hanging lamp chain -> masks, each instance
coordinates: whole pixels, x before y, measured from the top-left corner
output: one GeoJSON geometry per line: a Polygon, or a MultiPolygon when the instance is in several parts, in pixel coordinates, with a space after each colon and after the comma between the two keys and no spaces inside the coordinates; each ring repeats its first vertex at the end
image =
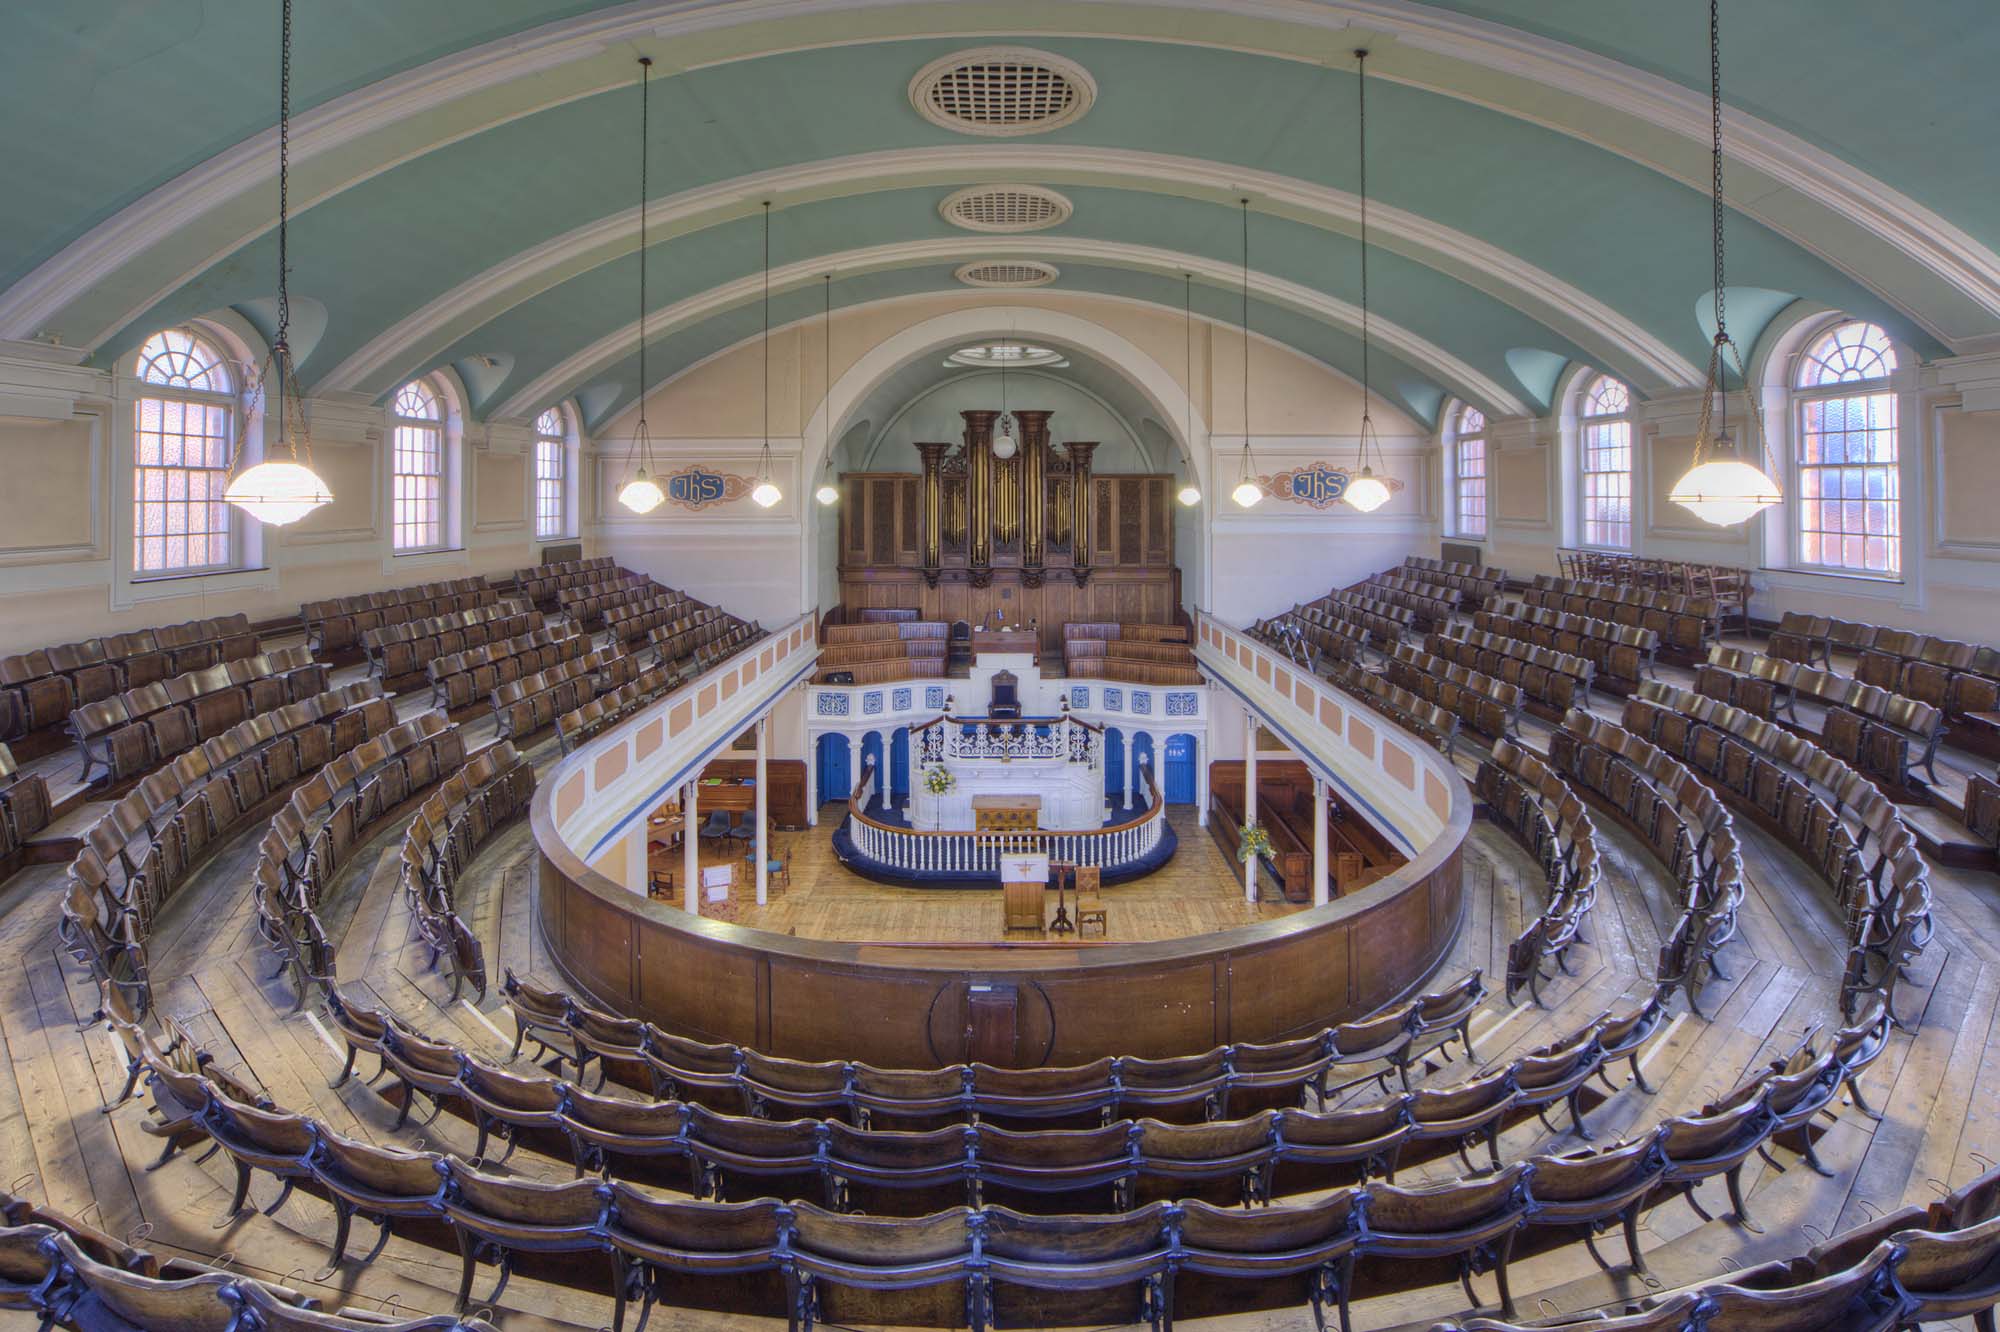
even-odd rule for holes
{"type": "Polygon", "coordinates": [[[1191,272],[1184,272],[1184,376],[1187,402],[1186,406],[1185,435],[1191,479],[1193,475],[1192,407],[1194,388],[1192,381],[1191,272]]]}
{"type": "Polygon", "coordinates": [[[1250,276],[1248,238],[1248,197],[1240,199],[1241,207],[1241,235],[1242,279],[1240,317],[1243,350],[1242,387],[1243,410],[1242,419],[1244,436],[1239,471],[1239,481],[1251,481],[1253,465],[1250,442],[1250,397],[1249,290],[1250,276]]]}
{"type": "MultiPolygon", "coordinates": [[[[1719,0],[1709,0],[1709,32],[1711,91],[1711,158],[1712,296],[1716,330],[1711,346],[1692,462],[1697,467],[1708,461],[1715,443],[1729,438],[1726,372],[1733,366],[1738,382],[1744,386],[1749,427],[1768,477],[1777,474],[1763,426],[1758,396],[1748,383],[1740,348],[1726,328],[1726,269],[1722,129],[1719,0]]],[[[1737,445],[1736,456],[1744,457],[1744,450],[1737,445]]]]}
{"type": "Polygon", "coordinates": [[[770,408],[770,200],[762,202],[763,228],[762,246],[763,250],[762,306],[763,441],[759,462],[759,480],[766,483],[771,477],[771,452],[769,432],[770,408]]]}
{"type": "Polygon", "coordinates": [[[1359,226],[1359,280],[1361,313],[1362,397],[1361,419],[1358,430],[1357,457],[1363,471],[1369,466],[1369,443],[1373,430],[1370,395],[1372,381],[1371,364],[1371,313],[1369,279],[1369,198],[1367,180],[1367,111],[1365,61],[1369,53],[1366,49],[1357,49],[1357,119],[1359,226]]]}
{"type": "Polygon", "coordinates": [[[647,410],[649,387],[646,319],[649,307],[648,298],[649,145],[650,135],[649,92],[651,57],[641,57],[641,144],[639,182],[640,211],[638,299],[639,303],[638,335],[639,341],[639,414],[635,433],[640,475],[650,475],[654,467],[647,410]]]}
{"type": "Polygon", "coordinates": [[[830,359],[831,337],[830,319],[831,311],[831,272],[823,277],[823,390],[827,396],[827,409],[823,416],[823,451],[825,455],[823,469],[831,475],[833,463],[830,438],[831,422],[830,412],[831,400],[830,359]]]}
{"type": "Polygon", "coordinates": [[[303,399],[295,383],[295,367],[289,344],[289,128],[291,97],[293,15],[292,0],[282,0],[281,13],[278,203],[277,249],[278,256],[277,323],[271,354],[271,367],[277,384],[279,433],[294,463],[299,461],[300,440],[304,441],[306,466],[311,466],[311,441],[307,426],[303,399]]]}

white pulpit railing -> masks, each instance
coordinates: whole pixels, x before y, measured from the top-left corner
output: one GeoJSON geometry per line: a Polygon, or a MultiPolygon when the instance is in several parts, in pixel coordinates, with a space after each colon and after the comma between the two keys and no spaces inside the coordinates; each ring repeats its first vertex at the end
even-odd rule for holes
{"type": "Polygon", "coordinates": [[[1144,813],[1124,823],[1096,829],[1069,831],[1033,830],[1011,831],[925,831],[886,825],[863,812],[876,784],[876,764],[868,760],[855,799],[850,802],[847,830],[856,852],[885,868],[913,875],[976,875],[997,877],[1000,857],[1010,854],[1045,853],[1051,861],[1114,871],[1138,862],[1158,848],[1165,826],[1166,803],[1147,768],[1141,768],[1150,803],[1144,813]]]}

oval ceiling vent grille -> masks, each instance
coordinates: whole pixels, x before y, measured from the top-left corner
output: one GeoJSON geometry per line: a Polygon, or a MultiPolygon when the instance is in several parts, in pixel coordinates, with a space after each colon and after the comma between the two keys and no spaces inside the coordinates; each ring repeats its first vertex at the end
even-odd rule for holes
{"type": "Polygon", "coordinates": [[[952,193],[940,205],[940,212],[946,221],[968,230],[991,233],[1028,232],[1055,226],[1068,219],[1074,210],[1070,200],[1055,191],[1037,186],[1008,184],[969,187],[952,193]]]}
{"type": "Polygon", "coordinates": [[[1013,136],[1046,132],[1075,122],[1088,111],[1096,95],[1096,85],[1084,68],[1062,57],[1030,48],[991,47],[955,53],[925,66],[911,82],[909,93],[913,106],[931,122],[961,133],[989,136],[1013,136]]]}
{"type": "Polygon", "coordinates": [[[1055,281],[1060,272],[1051,264],[1029,260],[990,260],[969,263],[956,270],[955,276],[962,283],[978,287],[1032,287],[1046,285],[1055,281]]]}

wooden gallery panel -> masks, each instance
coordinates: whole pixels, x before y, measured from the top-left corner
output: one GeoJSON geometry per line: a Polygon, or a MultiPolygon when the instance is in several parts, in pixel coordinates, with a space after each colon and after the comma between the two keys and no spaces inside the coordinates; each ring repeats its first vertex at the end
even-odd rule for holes
{"type": "Polygon", "coordinates": [[[916,476],[900,473],[881,474],[848,474],[842,515],[842,564],[916,568],[920,561],[921,503],[921,480],[916,476]]]}
{"type": "Polygon", "coordinates": [[[1157,475],[1109,475],[1096,478],[1096,531],[1093,546],[1093,562],[1099,567],[1155,567],[1172,562],[1171,476],[1157,475]]]}

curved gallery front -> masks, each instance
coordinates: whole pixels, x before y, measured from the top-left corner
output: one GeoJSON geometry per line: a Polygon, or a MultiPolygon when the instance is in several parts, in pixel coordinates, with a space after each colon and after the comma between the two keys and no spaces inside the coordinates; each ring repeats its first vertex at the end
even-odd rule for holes
{"type": "Polygon", "coordinates": [[[1461,920],[1461,847],[1471,820],[1471,792],[1439,758],[1441,828],[1400,868],[1355,894],[1280,918],[1189,938],[1141,943],[866,944],[804,939],[695,916],[636,894],[583,862],[556,826],[554,797],[568,774],[594,761],[594,748],[572,754],[536,795],[532,826],[539,850],[538,919],[552,957],[570,984],[597,1004],[696,1039],[739,1044],[787,1058],[855,1060],[885,1067],[929,1067],[975,1059],[1008,1067],[1082,1063],[1108,1055],[1171,1056],[1234,1041],[1275,1041],[1363,1015],[1418,989],[1449,952],[1461,920]]]}

